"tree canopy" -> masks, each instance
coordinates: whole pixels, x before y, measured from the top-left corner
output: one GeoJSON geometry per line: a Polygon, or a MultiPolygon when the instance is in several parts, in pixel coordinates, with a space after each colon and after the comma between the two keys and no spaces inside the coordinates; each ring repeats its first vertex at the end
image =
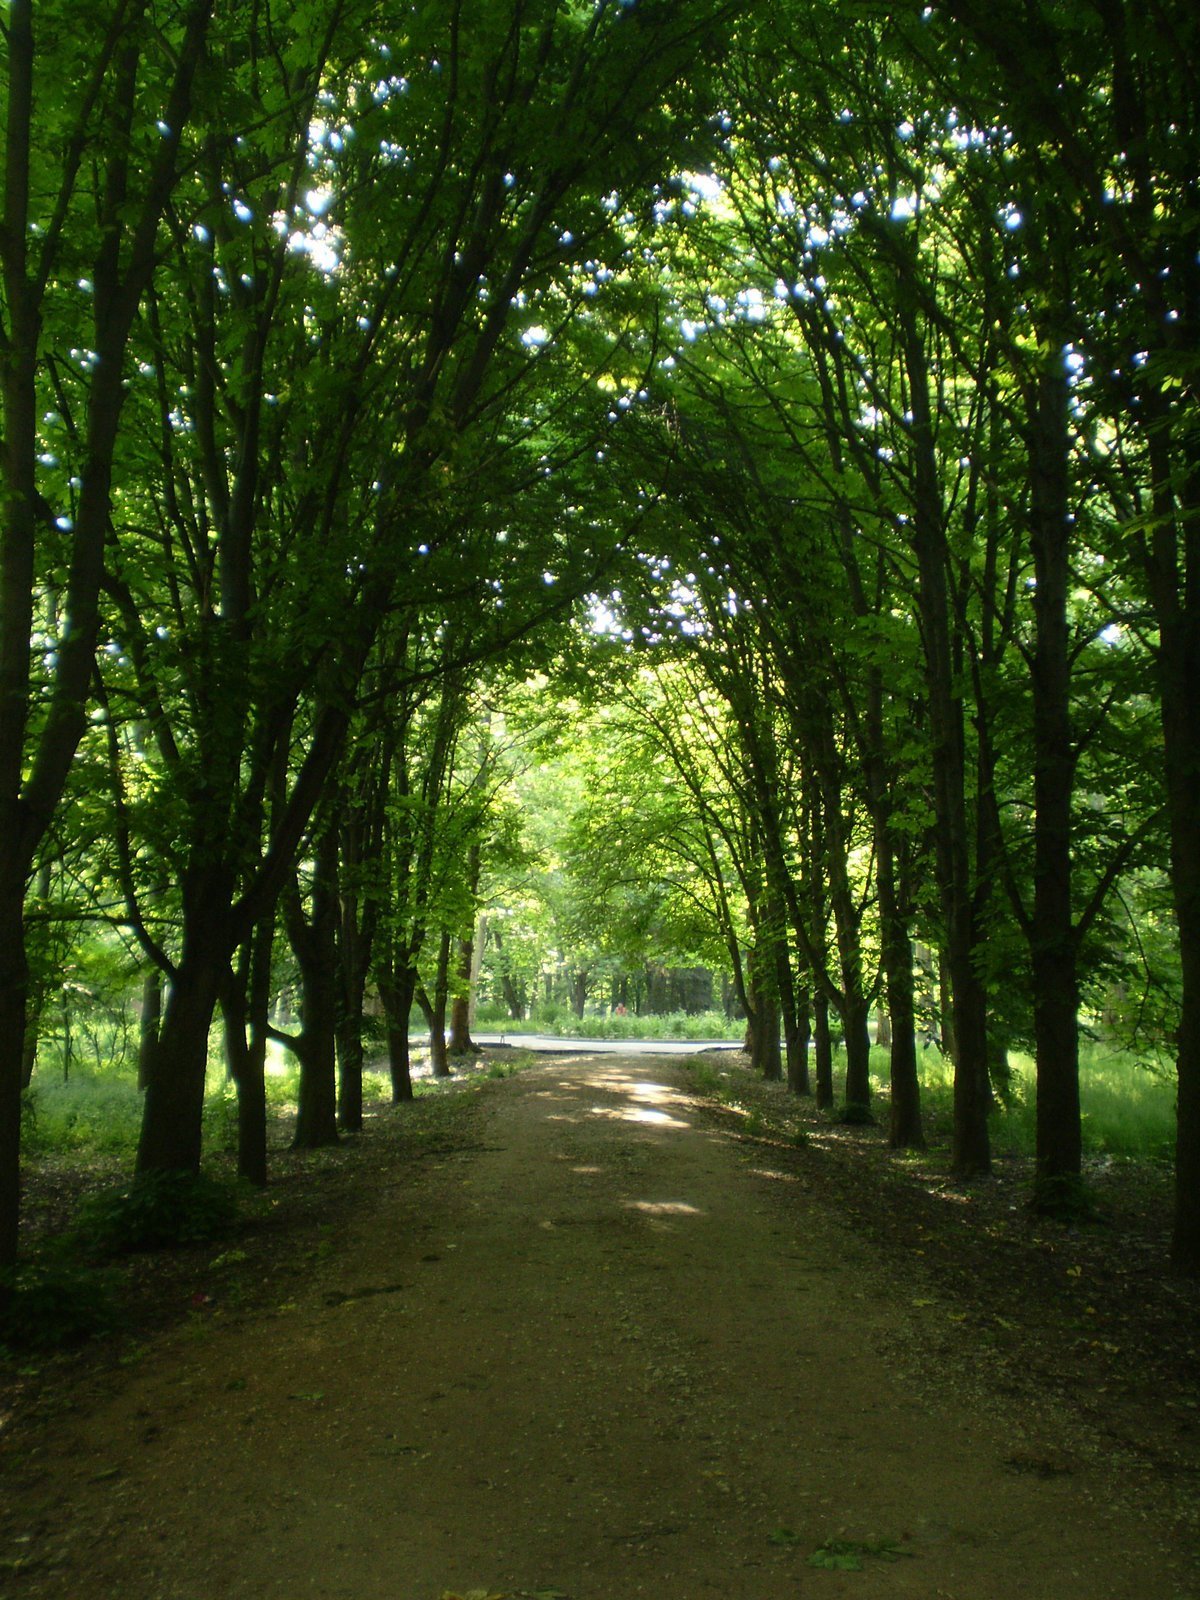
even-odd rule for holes
{"type": "Polygon", "coordinates": [[[626,1004],[649,966],[720,970],[760,1070],[830,1105],[832,1037],[844,1044],[846,1110],[870,1115],[869,1018],[890,1019],[889,1134],[896,1147],[923,1143],[918,1035],[936,1035],[954,1065],[954,1175],[987,1174],[989,1110],[1007,1091],[1007,1050],[1026,1044],[1037,1058],[1037,1205],[1059,1211],[1081,1203],[1080,1028],[1102,1029],[1175,1066],[1178,1084],[1176,1265],[1200,1271],[1200,510],[1197,506],[1197,28],[1191,6],[1038,2],[1010,15],[972,1],[830,7],[799,0],[473,0],[392,6],[348,0],[112,0],[87,8],[9,0],[3,20],[3,519],[0,528],[0,1266],[17,1258],[21,1100],[69,970],[99,955],[141,999],[142,1173],[199,1169],[210,1028],[217,1014],[238,1096],[242,1172],[265,1181],[264,1058],[273,1037],[304,1069],[298,1142],[324,1143],[359,1122],[367,997],[382,1011],[396,1099],[411,1093],[407,1039],[414,1003],[440,1037],[481,976],[518,1012],[555,965],[569,976],[571,1004],[626,1004]]]}

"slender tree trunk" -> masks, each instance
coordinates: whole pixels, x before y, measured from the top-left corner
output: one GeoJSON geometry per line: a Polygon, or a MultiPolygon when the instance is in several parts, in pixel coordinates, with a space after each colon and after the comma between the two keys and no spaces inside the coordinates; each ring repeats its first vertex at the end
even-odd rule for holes
{"type": "Polygon", "coordinates": [[[777,985],[783,1024],[787,1081],[790,1092],[800,1095],[809,1094],[807,1056],[809,1032],[809,1022],[806,1002],[802,1005],[790,956],[785,940],[779,939],[776,949],[777,985]]]}
{"type": "Polygon", "coordinates": [[[301,1029],[295,1045],[300,1067],[297,1119],[292,1148],[318,1148],[338,1143],[337,1112],[336,1033],[338,983],[336,965],[338,830],[333,819],[325,820],[316,843],[309,917],[305,920],[298,890],[288,909],[288,932],[301,974],[301,1029]]]}
{"type": "Polygon", "coordinates": [[[432,1074],[436,1078],[444,1078],[452,1075],[447,1053],[446,1022],[449,982],[449,966],[451,943],[451,933],[444,929],[440,937],[434,989],[429,1010],[430,1049],[432,1074]]]}
{"type": "Polygon", "coordinates": [[[1035,644],[1033,667],[1034,783],[1034,906],[1030,934],[1037,1078],[1037,1132],[1035,1205],[1051,1212],[1078,1202],[1082,1154],[1078,1069],[1078,987],[1072,901],[1072,797],[1074,766],[1070,712],[1070,642],[1067,610],[1071,580],[1069,556],[1068,387],[1061,360],[1039,380],[1028,442],[1031,468],[1031,537],[1036,585],[1034,594],[1035,644]]]}
{"type": "Polygon", "coordinates": [[[885,821],[877,833],[877,876],[883,968],[886,993],[886,1014],[890,1025],[889,1081],[890,1085],[889,1145],[893,1148],[924,1149],[917,1056],[912,945],[897,883],[897,865],[892,831],[885,821]]]}
{"type": "Polygon", "coordinates": [[[226,1059],[237,1089],[238,1129],[238,1175],[258,1187],[265,1187],[267,1180],[267,1125],[265,1073],[270,986],[270,967],[274,928],[272,918],[252,931],[248,948],[244,946],[237,970],[229,973],[222,985],[221,1007],[224,1024],[226,1059]]]}
{"type": "MultiPolygon", "coordinates": [[[[475,978],[475,928],[473,919],[470,933],[459,941],[459,954],[456,969],[456,985],[451,1007],[451,1022],[448,1055],[463,1056],[474,1053],[476,1048],[470,1036],[471,1004],[473,986],[475,978]]],[[[472,842],[468,854],[468,880],[473,906],[478,892],[482,854],[479,842],[472,842]]]]}
{"type": "MultiPolygon", "coordinates": [[[[1177,920],[1182,982],[1182,1000],[1177,1045],[1177,1084],[1176,1180],[1172,1262],[1179,1271],[1200,1276],[1200,620],[1177,614],[1160,642],[1159,661],[1171,845],[1172,889],[1177,920]]],[[[1200,530],[1190,534],[1197,547],[1191,553],[1195,571],[1200,572],[1200,530]]],[[[1200,596],[1191,597],[1193,609],[1200,612],[1200,596]]]]}
{"type": "MultiPolygon", "coordinates": [[[[20,1151],[22,1092],[22,1058],[26,1028],[26,993],[28,977],[25,944],[23,875],[14,882],[0,884],[0,1274],[16,1262],[20,1197],[20,1151]]],[[[0,1281],[0,1305],[7,1291],[0,1281]]]]}
{"type": "Polygon", "coordinates": [[[957,1045],[954,1018],[953,993],[949,966],[944,948],[939,947],[937,954],[937,1012],[939,1028],[939,1047],[943,1055],[951,1062],[957,1061],[957,1045]]]}
{"type": "Polygon", "coordinates": [[[833,1082],[833,1053],[829,1019],[829,1002],[827,996],[819,989],[813,999],[814,1064],[816,1084],[816,1102],[818,1110],[832,1110],[835,1100],[833,1082]]]}
{"type": "Polygon", "coordinates": [[[807,992],[797,989],[794,1050],[789,1043],[787,1065],[788,1088],[792,1094],[809,1097],[813,1091],[810,1079],[809,1052],[812,1030],[811,1000],[807,992]]]}
{"type": "MultiPolygon", "coordinates": [[[[947,568],[948,557],[939,478],[927,356],[921,328],[915,262],[905,258],[898,285],[897,309],[910,388],[912,461],[914,485],[913,534],[918,573],[917,596],[924,651],[933,780],[937,866],[945,932],[945,951],[952,992],[955,1049],[953,1169],[957,1177],[981,1176],[991,1170],[987,1116],[987,1056],[986,997],[974,962],[980,936],[972,877],[967,813],[964,712],[951,639],[947,568]]],[[[916,248],[902,241],[901,249],[916,248]]]]}

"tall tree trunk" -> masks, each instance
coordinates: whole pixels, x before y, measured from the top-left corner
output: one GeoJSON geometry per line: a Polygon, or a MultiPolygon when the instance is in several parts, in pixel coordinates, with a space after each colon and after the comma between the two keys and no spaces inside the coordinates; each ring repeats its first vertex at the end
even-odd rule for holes
{"type": "Polygon", "coordinates": [[[870,1002],[860,988],[843,996],[841,1010],[846,1058],[845,1105],[866,1110],[871,1102],[870,1057],[870,1002]]]}
{"type": "MultiPolygon", "coordinates": [[[[456,983],[451,1008],[451,1020],[448,1055],[463,1056],[476,1052],[470,1034],[471,1001],[475,972],[475,930],[473,913],[470,933],[459,941],[458,960],[456,966],[456,983]]],[[[468,853],[468,880],[473,906],[477,895],[481,868],[482,852],[478,842],[471,842],[468,853]]]]}
{"type": "Polygon", "coordinates": [[[449,970],[451,943],[451,933],[443,929],[439,942],[433,994],[429,1001],[428,1017],[430,1037],[431,1068],[434,1078],[444,1078],[452,1075],[447,1052],[446,1021],[449,985],[449,970]]]}
{"type": "Polygon", "coordinates": [[[138,1172],[173,1170],[199,1172],[202,1148],[202,1122],[210,1029],[228,959],[226,939],[218,936],[201,944],[197,941],[173,974],[168,988],[157,1054],[146,1088],[136,1165],[138,1172]]]}
{"type": "Polygon", "coordinates": [[[1193,512],[1188,534],[1190,583],[1186,608],[1160,602],[1160,618],[1166,617],[1158,653],[1171,847],[1172,891],[1177,920],[1182,982],[1182,1000],[1177,1045],[1177,1084],[1176,1178],[1172,1262],[1179,1271],[1200,1276],[1200,514],[1193,512]]]}
{"type": "Polygon", "coordinates": [[[777,988],[783,1025],[787,1082],[790,1091],[795,1094],[804,1095],[809,1093],[807,1055],[809,1031],[809,1024],[806,1004],[802,1010],[799,993],[790,955],[785,939],[780,938],[776,945],[777,988]]]}
{"type": "Polygon", "coordinates": [[[816,1102],[818,1110],[832,1110],[835,1100],[833,1082],[833,1054],[829,1020],[829,1000],[821,989],[814,995],[813,1008],[814,1062],[816,1086],[816,1102]]]}
{"type": "Polygon", "coordinates": [[[918,573],[917,598],[924,652],[933,780],[936,852],[945,934],[945,951],[952,992],[955,1047],[953,1169],[958,1178],[990,1173],[991,1161],[988,1129],[986,996],[976,967],[976,949],[982,936],[972,878],[967,812],[964,710],[951,640],[947,564],[949,558],[942,507],[927,356],[920,321],[920,300],[912,240],[900,240],[897,309],[910,392],[913,481],[913,534],[918,573]]]}
{"type": "Polygon", "coordinates": [[[338,1143],[336,1056],[337,976],[336,961],[338,832],[334,819],[324,820],[316,843],[309,916],[305,918],[298,888],[287,906],[287,930],[301,975],[301,1030],[293,1044],[300,1063],[297,1119],[292,1148],[318,1148],[338,1143]]]}
{"type": "Polygon", "coordinates": [[[184,879],[182,897],[182,956],[170,976],[155,1062],[146,1086],[136,1167],[139,1173],[151,1170],[199,1171],[202,1145],[202,1122],[210,1027],[235,944],[232,913],[233,873],[224,861],[189,870],[184,879]]]}
{"type": "MultiPolygon", "coordinates": [[[[28,975],[25,943],[23,875],[15,875],[15,881],[0,883],[0,1274],[16,1262],[20,1200],[20,1149],[22,1098],[22,1059],[26,1030],[26,994],[28,975]]],[[[0,1282],[0,1305],[6,1291],[0,1282]]]]}
{"type": "Polygon", "coordinates": [[[249,940],[244,943],[237,969],[229,973],[222,985],[221,1006],[224,1023],[226,1059],[237,1089],[238,1133],[238,1175],[258,1187],[264,1187],[268,1181],[265,1073],[270,1003],[270,975],[274,930],[273,914],[252,930],[249,940]]]}
{"type": "Polygon", "coordinates": [[[886,821],[877,833],[877,862],[876,875],[886,1001],[890,1030],[889,1074],[890,1088],[889,1146],[893,1148],[924,1149],[917,1056],[912,946],[897,879],[897,865],[893,833],[886,821]]]}
{"type": "Polygon", "coordinates": [[[809,1049],[812,1036],[811,1005],[810,995],[805,991],[797,988],[794,1026],[795,1030],[794,1043],[789,1039],[787,1062],[788,1090],[795,1095],[807,1097],[812,1094],[809,1065],[809,1049]]]}
{"type": "Polygon", "coordinates": [[[1078,1061],[1078,987],[1072,901],[1072,797],[1074,765],[1070,711],[1070,644],[1067,608],[1071,581],[1069,554],[1069,387],[1061,359],[1056,359],[1054,370],[1038,376],[1028,441],[1031,471],[1031,541],[1036,585],[1034,594],[1035,640],[1033,667],[1034,783],[1034,905],[1030,933],[1037,1083],[1035,1205],[1051,1212],[1078,1204],[1082,1154],[1078,1061]]]}
{"type": "Polygon", "coordinates": [[[411,1011],[417,983],[417,974],[410,966],[386,976],[381,976],[378,985],[381,999],[384,1007],[392,1104],[412,1101],[414,1097],[412,1080],[409,1038],[411,1011]]]}

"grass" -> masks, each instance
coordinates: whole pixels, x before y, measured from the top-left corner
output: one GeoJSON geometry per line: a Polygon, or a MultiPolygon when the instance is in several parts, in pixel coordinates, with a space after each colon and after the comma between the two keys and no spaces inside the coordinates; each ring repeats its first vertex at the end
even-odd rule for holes
{"type": "MultiPolygon", "coordinates": [[[[1149,1065],[1127,1053],[1097,1044],[1084,1044],[1080,1051],[1080,1089],[1083,1143],[1086,1155],[1158,1161],[1172,1160],[1175,1136],[1175,1091],[1173,1082],[1159,1063],[1149,1065]]],[[[996,1152],[1032,1156],[1036,1146],[1036,1069],[1032,1056],[1010,1051],[1011,1082],[1008,1104],[996,1107],[989,1122],[996,1152]]],[[[953,1122],[953,1066],[934,1048],[925,1049],[920,1064],[923,1106],[932,1137],[948,1136],[953,1122]]],[[[887,1090],[887,1050],[876,1048],[870,1053],[874,1089],[887,1090]]]]}
{"type": "Polygon", "coordinates": [[[633,1039],[741,1040],[745,1029],[745,1022],[731,1021],[720,1010],[697,1013],[674,1012],[656,1016],[606,1013],[588,1013],[580,1020],[562,1006],[554,1005],[545,1010],[536,1010],[530,1019],[514,1023],[500,1008],[480,1007],[475,1026],[482,1032],[502,1032],[515,1038],[526,1032],[566,1038],[633,1039]]]}
{"type": "MultiPolygon", "coordinates": [[[[1127,1054],[1094,1043],[1081,1048],[1080,1080],[1084,1147],[1088,1155],[1165,1162],[1172,1160],[1175,1135],[1175,1091],[1172,1076],[1160,1063],[1147,1065],[1127,1054]]],[[[139,1134],[142,1098],[129,1072],[77,1070],[68,1081],[40,1074],[26,1093],[23,1146],[26,1157],[132,1158],[139,1134]]],[[[1007,1104],[996,1108],[990,1125],[996,1152],[1032,1156],[1035,1146],[1036,1115],[1035,1068],[1029,1055],[1011,1053],[1011,1090],[1007,1104]]],[[[582,1027],[598,1037],[711,1037],[723,1020],[717,1012],[688,1017],[678,1013],[659,1018],[587,1017],[582,1027]]],[[[927,1047],[920,1061],[924,1112],[930,1137],[940,1142],[952,1129],[953,1069],[938,1050],[927,1047]]],[[[228,1150],[236,1146],[236,1092],[219,1067],[211,1070],[205,1109],[205,1137],[208,1148],[228,1150]]],[[[281,1052],[271,1063],[266,1082],[269,1112],[283,1115],[295,1109],[299,1072],[293,1058],[281,1052]]],[[[727,1087],[714,1065],[702,1062],[694,1070],[700,1092],[722,1097],[727,1087]]],[[[369,1068],[364,1074],[364,1098],[387,1101],[391,1093],[387,1072],[369,1068]]],[[[886,1097],[888,1062],[886,1049],[874,1048],[870,1057],[874,1090],[886,1097]]],[[[489,1077],[509,1076],[528,1061],[525,1054],[486,1069],[489,1077]]],[[[437,1088],[418,1081],[418,1093],[437,1088]]],[[[840,1050],[835,1057],[835,1069],[845,1060],[840,1050]]]]}
{"type": "MultiPolygon", "coordinates": [[[[1175,1134],[1175,1090],[1172,1078],[1160,1063],[1147,1064],[1129,1054],[1095,1044],[1081,1046],[1080,1083],[1083,1145],[1086,1157],[1169,1163],[1173,1158],[1175,1134]]],[[[1036,1072],[1032,1057],[1015,1052],[1010,1054],[1011,1083],[1008,1103],[996,1107],[989,1122],[993,1148],[998,1155],[1034,1156],[1036,1145],[1036,1072]]],[[[949,1143],[953,1126],[953,1067],[939,1051],[929,1046],[919,1058],[923,1113],[928,1135],[935,1144],[949,1143]]],[[[697,1091],[728,1105],[736,1101],[736,1084],[714,1064],[699,1060],[690,1065],[697,1091]]],[[[888,1050],[875,1046],[870,1054],[873,1092],[886,1102],[888,1087],[888,1050]]],[[[844,1051],[835,1051],[835,1119],[843,1121],[862,1120],[840,1102],[844,1084],[844,1051]]]]}

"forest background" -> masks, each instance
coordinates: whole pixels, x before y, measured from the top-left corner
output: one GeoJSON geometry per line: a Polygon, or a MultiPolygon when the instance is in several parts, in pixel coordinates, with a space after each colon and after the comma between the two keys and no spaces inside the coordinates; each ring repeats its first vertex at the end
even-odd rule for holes
{"type": "Polygon", "coordinates": [[[894,1147],[925,1142],[922,1090],[949,1073],[951,1173],[985,1176],[997,1117],[1029,1094],[1040,1209],[1074,1217],[1086,1208],[1079,1039],[1119,1053],[1127,1099],[1148,1075],[1174,1084],[1175,1267],[1200,1270],[1200,557],[1196,321],[1200,306],[1196,19],[1182,4],[843,6],[703,0],[467,0],[398,6],[350,0],[10,3],[3,16],[3,516],[0,553],[0,1268],[18,1282],[21,1142],[68,1071],[104,1101],[110,1079],[137,1080],[141,1192],[201,1169],[207,1096],[234,1086],[240,1173],[266,1182],[269,1052],[284,1047],[298,1063],[296,1144],[318,1146],[362,1125],[364,1058],[386,1051],[390,1096],[411,1097],[410,1019],[424,1011],[439,1073],[465,1038],[473,991],[506,1012],[654,1009],[669,971],[715,971],[757,1070],[853,1120],[883,1092],[894,1147]],[[885,1082],[872,1081],[871,1018],[884,1018],[885,1082]]]}

